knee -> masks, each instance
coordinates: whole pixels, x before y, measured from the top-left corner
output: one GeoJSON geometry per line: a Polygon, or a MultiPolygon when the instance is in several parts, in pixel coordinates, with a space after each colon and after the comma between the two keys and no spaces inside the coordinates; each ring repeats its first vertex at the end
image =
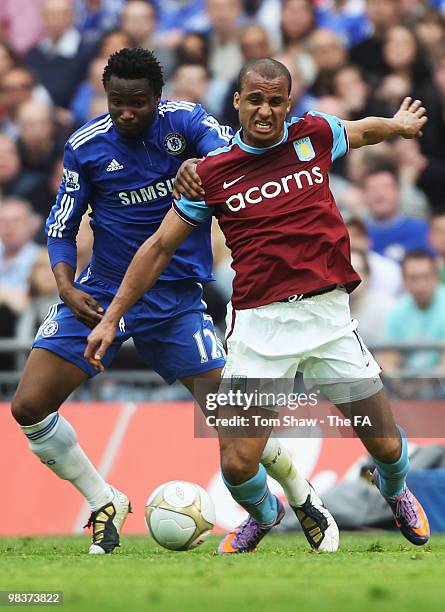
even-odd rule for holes
{"type": "Polygon", "coordinates": [[[231,484],[235,485],[240,484],[250,479],[257,473],[259,464],[258,459],[241,448],[234,445],[221,449],[221,466],[225,479],[231,484]]]}
{"type": "Polygon", "coordinates": [[[402,450],[402,444],[400,439],[392,438],[375,438],[375,449],[371,454],[377,458],[381,462],[390,464],[397,462],[400,458],[402,450]]]}
{"type": "Polygon", "coordinates": [[[18,424],[23,426],[32,425],[44,419],[49,413],[42,409],[38,400],[34,398],[28,398],[27,396],[17,392],[14,396],[11,403],[11,412],[13,417],[17,422],[18,424]]]}

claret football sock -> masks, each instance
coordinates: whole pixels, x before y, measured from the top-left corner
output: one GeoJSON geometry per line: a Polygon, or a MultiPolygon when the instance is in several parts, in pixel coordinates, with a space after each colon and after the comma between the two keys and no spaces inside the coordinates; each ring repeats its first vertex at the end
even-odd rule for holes
{"type": "Polygon", "coordinates": [[[310,492],[310,488],[308,483],[299,473],[293,463],[289,452],[278,438],[270,437],[264,449],[261,459],[261,464],[265,467],[267,474],[276,480],[282,487],[290,505],[293,506],[300,506],[305,502],[310,492]]]}
{"type": "Polygon", "coordinates": [[[223,479],[232,496],[242,507],[246,509],[253,518],[261,525],[265,526],[273,524],[277,517],[277,500],[271,493],[267,485],[267,474],[265,468],[259,464],[259,469],[255,476],[244,482],[238,485],[233,485],[228,482],[223,475],[223,479]]]}
{"type": "Polygon", "coordinates": [[[405,432],[397,425],[401,438],[402,448],[400,457],[396,462],[388,464],[380,461],[373,457],[379,476],[379,488],[382,494],[388,498],[395,498],[402,494],[404,490],[406,476],[409,470],[409,466],[408,447],[405,432]]]}
{"type": "Polygon", "coordinates": [[[53,412],[41,421],[33,425],[20,427],[28,438],[30,448],[35,455],[56,474],[61,478],[69,481],[84,495],[93,511],[98,509],[113,499],[113,492],[111,488],[99,474],[78,443],[75,430],[65,418],[57,412],[53,412]]]}

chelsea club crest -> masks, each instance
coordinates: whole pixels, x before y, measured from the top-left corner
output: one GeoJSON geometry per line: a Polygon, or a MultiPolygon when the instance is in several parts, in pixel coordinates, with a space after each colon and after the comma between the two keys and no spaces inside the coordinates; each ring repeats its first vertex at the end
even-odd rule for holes
{"type": "Polygon", "coordinates": [[[177,133],[168,133],[164,140],[164,145],[167,152],[173,155],[179,155],[185,150],[186,146],[186,140],[181,134],[177,133]]]}

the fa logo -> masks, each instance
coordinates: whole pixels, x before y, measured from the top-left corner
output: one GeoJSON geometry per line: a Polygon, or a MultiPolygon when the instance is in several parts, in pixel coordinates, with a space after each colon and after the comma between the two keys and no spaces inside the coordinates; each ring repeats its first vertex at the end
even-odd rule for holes
{"type": "Polygon", "coordinates": [[[297,155],[298,159],[303,162],[312,160],[315,156],[315,152],[313,146],[309,137],[306,137],[293,142],[293,145],[297,155]]]}
{"type": "Polygon", "coordinates": [[[164,140],[164,145],[167,152],[173,155],[179,155],[185,150],[186,146],[186,140],[181,134],[177,133],[169,133],[164,140]]]}

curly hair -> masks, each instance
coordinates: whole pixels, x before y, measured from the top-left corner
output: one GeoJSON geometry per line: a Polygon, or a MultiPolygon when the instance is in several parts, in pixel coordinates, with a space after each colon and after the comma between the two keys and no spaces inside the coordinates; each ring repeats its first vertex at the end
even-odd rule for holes
{"type": "Polygon", "coordinates": [[[161,95],[164,80],[161,66],[154,54],[150,51],[140,48],[124,48],[110,56],[103,72],[102,81],[105,89],[112,75],[119,78],[128,79],[140,79],[144,78],[149,81],[155,95],[161,95]]]}

